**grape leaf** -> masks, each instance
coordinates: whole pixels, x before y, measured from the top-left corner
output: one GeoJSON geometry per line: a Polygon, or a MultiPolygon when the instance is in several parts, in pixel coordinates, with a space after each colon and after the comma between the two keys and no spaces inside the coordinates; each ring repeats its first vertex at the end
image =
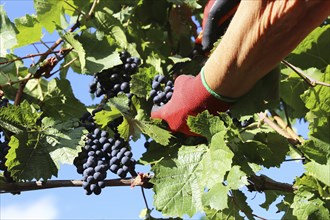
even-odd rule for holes
{"type": "Polygon", "coordinates": [[[139,128],[141,132],[147,135],[155,141],[160,144],[165,146],[168,145],[169,141],[172,136],[170,132],[164,129],[163,129],[156,125],[154,125],[149,122],[143,121],[139,121],[135,119],[135,125],[139,128]]]}
{"type": "Polygon", "coordinates": [[[55,148],[51,149],[50,154],[52,159],[58,167],[60,163],[63,164],[73,164],[73,161],[80,151],[83,144],[82,136],[84,128],[80,127],[76,127],[79,125],[78,121],[69,120],[65,122],[61,123],[56,123],[53,119],[49,118],[44,118],[42,121],[42,125],[46,139],[47,143],[55,148]]]}
{"type": "Polygon", "coordinates": [[[248,205],[246,201],[247,199],[246,197],[241,191],[237,190],[231,190],[233,199],[237,205],[239,207],[237,208],[241,210],[248,219],[254,219],[252,212],[252,210],[249,205],[248,205]]]}
{"type": "MultiPolygon", "coordinates": [[[[230,170],[233,154],[226,145],[224,139],[225,132],[223,131],[214,135],[212,138],[209,151],[205,145],[189,146],[184,146],[180,147],[176,158],[165,158],[152,167],[155,177],[152,181],[154,183],[155,199],[155,205],[157,209],[161,210],[164,214],[174,216],[182,216],[183,214],[187,214],[191,216],[198,211],[201,211],[203,207],[203,193],[205,188],[212,190],[215,185],[223,183],[225,173],[230,170]]],[[[215,205],[214,201],[217,200],[219,194],[210,193],[204,200],[205,203],[215,205]]],[[[222,195],[221,200],[222,198],[221,204],[225,204],[226,198],[222,195]]],[[[216,187],[214,190],[217,191],[216,187]]]]}
{"type": "Polygon", "coordinates": [[[329,42],[330,36],[330,25],[325,25],[325,26],[317,28],[306,37],[289,56],[287,60],[293,64],[303,69],[307,69],[311,67],[315,67],[321,70],[324,70],[326,66],[330,63],[330,55],[328,49],[329,42]]]}
{"type": "Polygon", "coordinates": [[[43,78],[39,78],[41,79],[31,79],[27,82],[25,87],[26,89],[24,96],[26,96],[23,98],[25,98],[32,101],[36,101],[36,99],[42,101],[44,101],[45,97],[45,94],[47,91],[48,84],[49,82],[43,78]]]}
{"type": "Polygon", "coordinates": [[[289,193],[291,194],[285,194],[285,196],[282,200],[281,202],[276,205],[278,209],[278,212],[283,211],[284,213],[283,217],[281,218],[284,219],[297,220],[297,217],[293,215],[293,211],[291,207],[290,207],[293,201],[294,195],[295,194],[289,193]]]}
{"type": "MultiPolygon", "coordinates": [[[[330,111],[330,87],[325,86],[321,85],[317,85],[314,87],[312,87],[307,90],[301,97],[305,104],[308,109],[314,112],[319,112],[325,115],[330,111]]],[[[325,74],[323,74],[321,81],[328,83],[330,83],[330,65],[329,65],[326,70],[325,74]]]]}
{"type": "Polygon", "coordinates": [[[142,157],[138,160],[143,164],[156,164],[165,158],[168,159],[177,157],[178,152],[178,148],[182,145],[180,145],[174,141],[170,142],[165,148],[163,145],[161,145],[154,141],[151,141],[149,144],[148,150],[142,154],[142,157]]]}
{"type": "Polygon", "coordinates": [[[111,107],[109,108],[114,108],[118,110],[122,113],[128,115],[129,115],[130,108],[129,105],[129,101],[128,97],[124,94],[120,94],[116,97],[114,97],[109,100],[108,105],[111,107]]]}
{"type": "Polygon", "coordinates": [[[65,0],[34,0],[34,7],[37,13],[37,17],[43,28],[44,28],[50,33],[51,33],[55,30],[56,26],[61,24],[61,18],[63,15],[63,7],[66,3],[65,4],[65,0]]]}
{"type": "Polygon", "coordinates": [[[203,194],[203,205],[209,206],[211,208],[217,210],[222,210],[226,208],[228,208],[227,202],[228,198],[228,196],[225,196],[228,194],[229,188],[221,183],[216,183],[207,193],[203,194]]]}
{"type": "Polygon", "coordinates": [[[329,170],[330,164],[330,160],[328,160],[327,164],[323,165],[318,163],[314,161],[311,161],[306,164],[305,163],[306,170],[309,175],[314,177],[322,182],[327,185],[330,186],[330,168],[329,170]]]}
{"type": "Polygon", "coordinates": [[[44,99],[43,102],[39,103],[44,112],[44,116],[52,117],[64,121],[70,119],[76,118],[80,118],[86,111],[85,105],[80,102],[74,95],[69,81],[65,79],[60,80],[56,78],[48,83],[47,87],[47,91],[44,95],[44,99]]]}
{"type": "Polygon", "coordinates": [[[232,167],[229,172],[226,180],[228,185],[226,186],[230,189],[238,189],[249,184],[247,180],[247,178],[246,174],[242,171],[241,170],[239,166],[236,165],[232,167]]]}
{"type": "Polygon", "coordinates": [[[191,216],[197,212],[203,210],[202,201],[202,189],[199,184],[200,174],[198,168],[201,164],[202,159],[207,149],[205,145],[199,145],[195,147],[187,146],[183,146],[179,149],[178,158],[172,159],[165,159],[156,164],[152,169],[156,176],[151,180],[154,185],[154,193],[155,191],[154,203],[157,210],[161,210],[163,214],[173,216],[181,216],[185,214],[191,216]]]}
{"type": "Polygon", "coordinates": [[[264,208],[267,212],[269,209],[270,205],[272,205],[280,195],[284,194],[283,193],[278,191],[272,190],[266,190],[265,192],[264,190],[265,198],[265,202],[261,204],[260,203],[260,207],[264,208]]]}
{"type": "Polygon", "coordinates": [[[121,116],[122,116],[121,112],[117,109],[112,107],[110,111],[103,110],[99,112],[97,112],[93,118],[94,118],[95,122],[103,128],[107,127],[108,123],[112,121],[121,116]]]}
{"type": "Polygon", "coordinates": [[[227,172],[231,169],[232,159],[234,156],[233,152],[229,148],[226,144],[224,139],[225,131],[221,131],[213,136],[211,140],[209,153],[204,155],[204,158],[201,165],[201,178],[203,179],[203,183],[207,188],[211,189],[215,183],[224,181],[224,177],[227,172]]]}
{"type": "Polygon", "coordinates": [[[264,155],[264,160],[262,164],[267,168],[272,167],[274,166],[279,167],[281,163],[285,160],[286,155],[289,150],[289,146],[287,140],[283,137],[276,133],[266,133],[268,134],[263,133],[259,133],[255,136],[255,140],[258,141],[262,142],[264,144],[269,148],[271,152],[267,155],[266,151],[261,153],[264,155]]]}
{"type": "Polygon", "coordinates": [[[78,55],[80,64],[81,72],[84,73],[86,72],[86,53],[84,49],[83,44],[81,43],[76,39],[74,34],[70,32],[67,33],[63,35],[61,33],[61,38],[73,47],[75,51],[78,55]]]}
{"type": "Polygon", "coordinates": [[[171,60],[172,60],[173,64],[180,63],[182,63],[191,61],[192,60],[188,57],[182,57],[178,55],[174,56],[171,56],[167,58],[171,60]]]}
{"type": "Polygon", "coordinates": [[[304,142],[300,149],[304,154],[306,156],[310,159],[311,159],[320,164],[326,164],[328,159],[330,158],[330,148],[329,144],[323,142],[318,139],[311,137],[311,139],[304,142]]]}
{"type": "Polygon", "coordinates": [[[308,88],[308,86],[296,73],[291,70],[287,68],[283,70],[282,71],[282,77],[280,85],[280,96],[285,104],[288,110],[288,112],[292,117],[296,118],[300,118],[304,117],[308,110],[305,106],[304,102],[303,101],[300,97],[308,88]]]}
{"type": "Polygon", "coordinates": [[[15,19],[15,23],[16,27],[18,30],[17,38],[18,44],[14,47],[19,47],[23,46],[39,41],[42,37],[42,26],[35,15],[31,15],[27,14],[25,16],[15,19]],[[28,36],[30,37],[25,37],[28,36]]]}
{"type": "Polygon", "coordinates": [[[8,168],[8,170],[15,181],[23,181],[25,180],[30,181],[33,179],[39,180],[41,179],[45,180],[50,179],[53,175],[57,177],[57,172],[58,170],[55,164],[49,155],[49,152],[47,148],[43,146],[42,140],[37,133],[33,134],[34,133],[25,133],[12,136],[9,143],[10,149],[6,157],[7,158],[6,165],[8,168]]]}
{"type": "Polygon", "coordinates": [[[291,208],[293,208],[293,215],[297,216],[298,219],[309,219],[309,217],[313,216],[317,217],[312,219],[325,219],[323,220],[329,219],[329,211],[325,206],[324,208],[324,203],[321,199],[317,198],[313,198],[314,194],[310,192],[306,191],[298,191],[295,196],[291,208]]]}
{"type": "Polygon", "coordinates": [[[40,127],[37,122],[41,114],[36,111],[30,104],[25,101],[19,106],[6,107],[12,111],[10,112],[6,111],[7,116],[6,120],[14,124],[18,124],[22,128],[22,132],[12,135],[9,143],[10,149],[6,157],[7,158],[6,165],[12,176],[17,181],[37,179],[37,180],[41,179],[48,180],[52,175],[57,176],[58,167],[59,163],[68,163],[72,164],[73,159],[78,155],[78,145],[82,135],[82,128],[74,129],[79,123],[75,124],[72,122],[66,122],[65,124],[57,123],[53,120],[49,118],[44,118],[40,127]]]}
{"type": "MultiPolygon", "coordinates": [[[[239,214],[239,209],[236,208],[235,205],[232,205],[233,203],[234,202],[228,203],[229,208],[228,209],[220,210],[210,209],[212,208],[207,207],[204,209],[206,217],[207,220],[217,220],[221,219],[232,220],[241,220],[245,219],[239,214]]],[[[231,198],[230,200],[232,200],[231,198]]]]}
{"type": "Polygon", "coordinates": [[[195,133],[199,134],[205,137],[209,140],[210,142],[213,135],[221,131],[225,130],[224,124],[221,120],[220,117],[211,115],[208,111],[204,111],[196,116],[189,116],[187,122],[188,125],[191,131],[195,133]]]}
{"type": "Polygon", "coordinates": [[[17,40],[16,35],[18,31],[17,30],[15,26],[10,20],[7,15],[3,7],[3,5],[0,5],[0,56],[5,56],[7,53],[7,49],[11,49],[12,48],[17,44],[17,40]]]}
{"type": "Polygon", "coordinates": [[[150,67],[146,68],[139,68],[139,72],[136,74],[132,75],[131,84],[132,84],[131,88],[131,92],[139,97],[147,97],[148,95],[148,93],[151,89],[152,80],[156,74],[155,68],[153,67],[150,67]]]}

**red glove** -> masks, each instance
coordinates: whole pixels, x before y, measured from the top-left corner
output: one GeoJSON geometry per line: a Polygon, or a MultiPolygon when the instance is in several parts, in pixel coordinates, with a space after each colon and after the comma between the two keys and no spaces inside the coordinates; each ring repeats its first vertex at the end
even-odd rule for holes
{"type": "Polygon", "coordinates": [[[187,125],[187,119],[189,115],[195,116],[205,110],[207,110],[212,114],[217,114],[217,112],[223,112],[229,109],[232,104],[233,100],[228,98],[222,97],[216,94],[212,95],[208,90],[208,86],[207,86],[202,73],[201,73],[195,77],[186,75],[181,75],[175,80],[173,96],[169,102],[157,110],[151,112],[151,118],[159,118],[165,120],[168,124],[170,129],[175,132],[181,132],[187,135],[199,136],[198,135],[190,131],[187,125]],[[231,102],[222,101],[224,100],[230,101],[231,102]],[[218,98],[214,97],[218,96],[218,98]]]}

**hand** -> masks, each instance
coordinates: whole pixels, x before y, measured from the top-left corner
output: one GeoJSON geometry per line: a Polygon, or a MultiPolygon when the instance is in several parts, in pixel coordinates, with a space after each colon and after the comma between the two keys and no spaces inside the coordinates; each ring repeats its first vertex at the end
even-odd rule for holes
{"type": "Polygon", "coordinates": [[[168,124],[170,129],[175,132],[181,132],[187,135],[197,136],[197,134],[191,132],[187,124],[187,119],[189,115],[195,116],[205,110],[207,110],[212,114],[217,114],[217,112],[223,112],[229,109],[231,105],[229,102],[222,101],[211,94],[210,93],[203,84],[202,79],[202,74],[200,74],[195,77],[186,75],[181,75],[175,80],[173,96],[169,102],[155,111],[151,111],[151,118],[159,118],[165,120],[168,124]]]}
{"type": "Polygon", "coordinates": [[[228,26],[232,16],[235,12],[239,4],[240,0],[210,0],[205,7],[204,12],[202,24],[202,28],[203,30],[202,35],[202,39],[200,43],[202,44],[202,50],[208,52],[212,49],[214,43],[218,40],[220,36],[224,34],[225,30],[228,26]]]}

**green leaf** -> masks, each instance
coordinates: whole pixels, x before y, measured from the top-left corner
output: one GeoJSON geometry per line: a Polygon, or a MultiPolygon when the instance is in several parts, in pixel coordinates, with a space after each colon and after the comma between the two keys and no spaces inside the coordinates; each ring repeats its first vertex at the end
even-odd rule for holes
{"type": "Polygon", "coordinates": [[[112,107],[110,111],[103,110],[99,112],[97,112],[93,118],[94,118],[95,122],[103,128],[107,127],[108,123],[122,116],[121,112],[117,109],[112,107]]]}
{"type": "Polygon", "coordinates": [[[211,115],[208,111],[204,111],[196,116],[189,116],[187,122],[188,125],[191,131],[195,133],[199,134],[205,137],[210,141],[213,135],[221,131],[225,130],[224,124],[219,117],[211,115]]]}
{"type": "Polygon", "coordinates": [[[5,123],[14,128],[13,130],[7,129],[17,134],[21,133],[25,130],[29,129],[33,129],[36,125],[36,120],[40,117],[42,113],[38,112],[34,106],[25,101],[24,101],[19,105],[21,106],[17,106],[9,105],[9,106],[5,108],[1,108],[0,115],[2,123],[5,123]]]}
{"type": "Polygon", "coordinates": [[[324,70],[326,66],[330,63],[330,55],[328,49],[329,42],[330,36],[330,25],[325,25],[325,26],[317,28],[306,37],[289,56],[287,60],[293,64],[303,69],[307,69],[311,67],[315,67],[321,70],[324,70]]]}
{"type": "Polygon", "coordinates": [[[295,195],[291,193],[289,194],[285,194],[285,196],[282,201],[278,204],[276,205],[278,209],[278,212],[282,211],[283,213],[284,211],[284,216],[281,218],[284,219],[297,220],[297,217],[293,215],[293,211],[291,207],[290,207],[293,201],[294,196],[295,195]]]}
{"type": "Polygon", "coordinates": [[[178,55],[174,56],[171,56],[167,58],[170,59],[174,64],[178,63],[182,63],[191,61],[192,60],[188,57],[182,57],[178,55]]]}
{"type": "Polygon", "coordinates": [[[234,156],[233,152],[229,148],[226,144],[224,139],[225,131],[221,131],[213,136],[211,140],[209,153],[205,155],[202,162],[201,171],[201,176],[205,183],[204,183],[207,188],[212,188],[214,184],[224,181],[224,177],[227,172],[231,169],[232,160],[234,156]]]}
{"type": "Polygon", "coordinates": [[[86,31],[79,36],[73,39],[69,38],[68,41],[76,49],[72,52],[78,52],[77,54],[79,58],[81,69],[79,72],[91,74],[105,70],[121,64],[122,64],[119,54],[116,50],[116,45],[112,45],[111,41],[111,37],[108,36],[101,39],[97,38],[96,34],[92,34],[86,31]]]}
{"type": "Polygon", "coordinates": [[[129,101],[128,97],[124,94],[119,94],[118,96],[110,99],[108,103],[111,108],[114,108],[120,111],[121,113],[129,115],[130,108],[129,105],[129,101]]]}
{"type": "Polygon", "coordinates": [[[228,207],[227,203],[228,197],[227,195],[229,190],[227,186],[225,186],[221,183],[217,183],[205,194],[203,196],[203,205],[207,205],[208,206],[215,210],[223,210],[228,207]]]}
{"type": "Polygon", "coordinates": [[[157,73],[154,67],[150,67],[146,68],[139,68],[139,72],[136,74],[132,75],[131,84],[132,84],[131,88],[131,92],[141,98],[143,97],[147,97],[149,95],[148,93],[151,89],[152,80],[157,73]]]}
{"type": "Polygon", "coordinates": [[[291,69],[287,68],[283,70],[282,71],[282,77],[280,85],[280,95],[282,99],[286,105],[289,114],[296,118],[300,118],[304,117],[308,110],[305,106],[303,100],[299,97],[308,89],[308,85],[294,72],[291,69]]]}
{"type": "Polygon", "coordinates": [[[154,185],[155,196],[154,197],[154,203],[157,210],[161,210],[164,215],[176,216],[180,216],[187,214],[190,216],[194,215],[197,211],[203,211],[202,199],[202,195],[204,187],[201,187],[199,183],[200,175],[200,170],[198,169],[201,164],[203,157],[207,150],[205,145],[199,145],[195,147],[182,146],[179,150],[177,159],[165,159],[155,165],[152,169],[156,176],[151,180],[154,185]]]}
{"type": "Polygon", "coordinates": [[[6,165],[12,176],[17,181],[30,180],[34,179],[38,180],[41,179],[45,180],[49,179],[53,176],[57,176],[59,163],[65,163],[72,164],[73,160],[77,155],[80,149],[79,144],[82,134],[82,128],[75,128],[79,123],[70,121],[63,123],[55,123],[55,121],[49,118],[43,118],[41,127],[37,125],[36,121],[40,117],[40,113],[36,112],[27,102],[22,102],[20,106],[15,108],[20,124],[25,126],[23,131],[17,134],[11,136],[11,139],[9,143],[10,149],[6,157],[7,158],[6,165]]]}
{"type": "Polygon", "coordinates": [[[35,99],[33,100],[37,99],[41,101],[43,101],[45,100],[45,96],[48,89],[47,90],[48,84],[49,82],[43,78],[39,78],[41,79],[30,79],[27,83],[25,87],[27,96],[30,96],[35,99]]]}
{"type": "Polygon", "coordinates": [[[315,219],[320,219],[324,220],[329,219],[329,210],[325,207],[324,206],[324,202],[320,199],[319,198],[313,199],[314,194],[310,192],[306,191],[303,191],[299,192],[295,195],[294,200],[291,206],[292,209],[293,207],[293,214],[299,219],[308,219],[313,215],[317,218],[312,218],[315,219]]]}
{"type": "Polygon", "coordinates": [[[11,139],[9,143],[10,149],[6,157],[7,158],[6,165],[8,168],[8,170],[15,181],[20,181],[25,180],[30,181],[33,179],[39,180],[41,179],[45,180],[50,179],[53,175],[57,177],[57,172],[58,170],[55,164],[49,155],[47,148],[43,147],[38,133],[35,134],[32,133],[28,134],[22,134],[11,136],[11,139]]]}
{"type": "Polygon", "coordinates": [[[320,164],[326,164],[328,159],[330,159],[330,148],[329,144],[323,142],[318,139],[311,137],[311,139],[304,142],[300,149],[304,154],[306,156],[310,159],[320,164]]]}
{"type": "Polygon", "coordinates": [[[124,32],[121,27],[117,26],[112,26],[114,27],[111,27],[110,33],[112,36],[116,41],[118,45],[122,48],[127,48],[128,46],[128,44],[125,33],[124,32]]]}
{"type": "Polygon", "coordinates": [[[43,28],[44,28],[50,33],[51,33],[55,30],[56,26],[57,25],[61,25],[61,18],[63,15],[63,7],[66,3],[65,4],[65,0],[34,0],[34,7],[37,13],[37,17],[43,28]]]}
{"type": "Polygon", "coordinates": [[[260,207],[264,208],[267,212],[269,209],[270,205],[272,205],[279,196],[282,195],[280,192],[273,190],[266,190],[264,191],[265,197],[265,202],[260,205],[260,207]]]}
{"type": "Polygon", "coordinates": [[[229,172],[229,173],[226,180],[227,180],[228,185],[227,185],[229,189],[238,189],[249,184],[247,180],[247,177],[245,173],[241,171],[240,167],[236,165],[234,166],[233,166],[229,172]]]}
{"type": "Polygon", "coordinates": [[[10,20],[7,15],[3,7],[3,5],[0,5],[0,56],[5,56],[7,53],[7,49],[11,49],[17,44],[17,40],[16,35],[18,31],[17,30],[15,26],[10,20]]]}
{"type": "Polygon", "coordinates": [[[160,144],[164,146],[165,146],[169,144],[169,141],[172,136],[170,132],[157,126],[158,125],[154,125],[149,122],[135,120],[136,124],[136,125],[141,131],[143,133],[147,135],[155,141],[160,144]]]}
{"type": "Polygon", "coordinates": [[[15,19],[15,23],[16,27],[18,30],[17,39],[18,43],[15,47],[19,47],[27,45],[38,41],[42,38],[42,26],[35,15],[31,15],[27,14],[25,16],[15,19]]]}
{"type": "Polygon", "coordinates": [[[230,206],[228,209],[222,210],[223,211],[208,208],[208,207],[204,210],[206,215],[206,219],[209,220],[218,220],[222,219],[231,220],[241,220],[245,219],[241,216],[240,217],[239,210],[235,205],[231,205],[234,203],[231,201],[227,204],[230,206]]]}
{"type": "Polygon", "coordinates": [[[65,41],[73,47],[75,51],[78,55],[80,63],[81,72],[84,73],[86,72],[86,53],[84,49],[83,44],[81,43],[76,39],[74,34],[70,32],[67,33],[61,36],[64,41],[65,41]]]}
{"type": "Polygon", "coordinates": [[[47,89],[47,93],[45,93],[44,102],[39,103],[44,112],[44,116],[52,117],[64,121],[69,119],[80,118],[86,111],[85,105],[80,102],[74,95],[69,81],[65,79],[60,80],[56,78],[48,83],[47,89]]]}
{"type": "Polygon", "coordinates": [[[314,177],[322,182],[327,185],[330,186],[330,168],[329,170],[330,165],[330,161],[329,159],[326,165],[324,165],[320,164],[314,161],[311,161],[306,164],[305,163],[306,170],[308,174],[309,175],[314,177]]]}

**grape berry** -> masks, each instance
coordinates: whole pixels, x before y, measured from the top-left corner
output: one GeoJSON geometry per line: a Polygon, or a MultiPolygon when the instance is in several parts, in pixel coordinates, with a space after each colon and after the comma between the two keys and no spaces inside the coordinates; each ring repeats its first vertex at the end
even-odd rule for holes
{"type": "Polygon", "coordinates": [[[112,98],[116,96],[121,93],[126,94],[131,99],[132,95],[130,92],[130,85],[131,75],[136,73],[141,62],[139,58],[135,57],[131,57],[131,55],[126,51],[120,52],[120,58],[123,64],[114,67],[109,69],[104,70],[95,74],[94,73],[94,78],[90,86],[90,93],[95,93],[96,97],[99,97],[105,94],[108,98],[112,98]]]}
{"type": "Polygon", "coordinates": [[[161,106],[167,103],[171,98],[173,94],[173,92],[174,86],[172,81],[171,80],[167,80],[165,76],[161,75],[156,75],[153,80],[152,85],[152,90],[151,90],[149,95],[155,105],[160,106],[161,106]]]}

